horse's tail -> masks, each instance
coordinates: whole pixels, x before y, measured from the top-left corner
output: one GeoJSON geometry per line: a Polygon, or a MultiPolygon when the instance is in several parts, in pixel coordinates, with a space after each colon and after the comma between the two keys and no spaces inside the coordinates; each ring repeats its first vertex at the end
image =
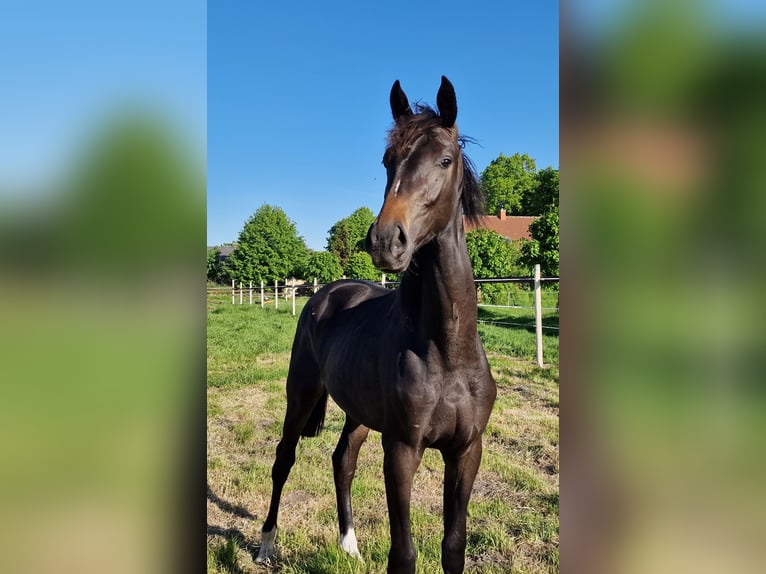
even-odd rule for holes
{"type": "Polygon", "coordinates": [[[324,425],[327,403],[328,393],[326,388],[310,415],[301,433],[301,437],[315,437],[319,435],[324,425]]]}

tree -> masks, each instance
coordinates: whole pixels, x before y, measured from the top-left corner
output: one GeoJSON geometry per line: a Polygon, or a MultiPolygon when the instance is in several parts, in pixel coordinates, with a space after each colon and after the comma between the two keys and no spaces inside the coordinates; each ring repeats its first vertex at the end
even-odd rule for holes
{"type": "Polygon", "coordinates": [[[295,225],[280,208],[264,204],[247,220],[238,238],[238,246],[226,261],[224,265],[229,278],[243,280],[271,281],[299,275],[305,267],[308,256],[308,250],[302,237],[298,235],[295,225]]]}
{"type": "Polygon", "coordinates": [[[370,209],[362,206],[347,217],[336,222],[329,231],[327,242],[327,250],[338,257],[342,267],[346,268],[352,255],[359,252],[364,251],[364,242],[369,228],[376,218],[370,209]]]}
{"type": "MultiPolygon", "coordinates": [[[[518,265],[518,259],[520,255],[520,249],[518,245],[508,240],[497,232],[481,228],[466,233],[466,240],[469,257],[475,278],[494,278],[512,276],[524,274],[518,265]]],[[[504,304],[508,291],[517,287],[503,284],[481,284],[482,300],[504,304]]]]}
{"type": "Polygon", "coordinates": [[[511,276],[517,254],[508,240],[497,232],[481,228],[466,233],[466,241],[469,258],[472,266],[474,277],[479,278],[493,278],[511,276]]]}
{"type": "Polygon", "coordinates": [[[526,154],[517,153],[509,157],[502,154],[490,163],[481,174],[482,187],[486,196],[485,207],[487,213],[494,214],[504,207],[509,214],[521,215],[522,199],[534,191],[537,186],[536,168],[535,161],[526,154]]]}
{"type": "Polygon", "coordinates": [[[207,280],[217,282],[220,274],[220,264],[218,260],[220,253],[219,249],[216,247],[207,249],[207,280]]]}
{"type": "Polygon", "coordinates": [[[521,262],[531,271],[536,263],[541,264],[541,273],[545,276],[558,276],[559,272],[559,209],[557,205],[551,207],[548,211],[530,225],[530,233],[532,240],[525,241],[522,246],[521,262]]]}
{"type": "Polygon", "coordinates": [[[343,269],[337,256],[333,253],[326,251],[314,252],[308,257],[307,263],[303,271],[303,275],[304,279],[309,280],[316,278],[319,283],[328,283],[338,279],[343,275],[343,269]]]}
{"type": "Polygon", "coordinates": [[[369,254],[363,251],[358,251],[352,254],[346,267],[345,272],[346,276],[350,278],[374,281],[380,278],[381,272],[376,269],[369,254]]]}
{"type": "Polygon", "coordinates": [[[558,206],[559,202],[559,171],[550,166],[536,173],[537,183],[534,189],[530,191],[522,197],[521,215],[541,215],[547,212],[553,206],[558,206]]]}

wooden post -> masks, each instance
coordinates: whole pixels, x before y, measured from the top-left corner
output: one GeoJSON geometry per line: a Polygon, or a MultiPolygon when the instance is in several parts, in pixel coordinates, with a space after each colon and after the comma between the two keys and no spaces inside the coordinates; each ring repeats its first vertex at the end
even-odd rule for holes
{"type": "Polygon", "coordinates": [[[535,306],[536,341],[537,351],[537,363],[539,367],[543,367],[542,324],[541,284],[541,272],[539,264],[535,264],[534,271],[534,284],[535,306]]]}
{"type": "Polygon", "coordinates": [[[243,286],[241,280],[239,283],[239,304],[242,305],[243,303],[243,286]]]}
{"type": "Polygon", "coordinates": [[[318,284],[317,279],[315,276],[313,283],[313,293],[316,293],[318,289],[318,284]]]}
{"type": "Polygon", "coordinates": [[[384,287],[386,286],[386,275],[387,274],[383,273],[381,275],[381,286],[384,287]]]}
{"type": "Polygon", "coordinates": [[[295,316],[296,314],[296,281],[297,280],[293,279],[292,284],[292,315],[295,316]]]}
{"type": "Polygon", "coordinates": [[[236,280],[232,279],[232,305],[235,304],[235,281],[236,280]]]}
{"type": "Polygon", "coordinates": [[[264,308],[264,284],[262,280],[260,282],[260,298],[261,308],[264,308]]]}
{"type": "Polygon", "coordinates": [[[253,301],[253,294],[252,281],[250,281],[249,284],[249,304],[252,305],[253,301]]]}
{"type": "Polygon", "coordinates": [[[274,295],[275,303],[275,309],[278,309],[278,299],[279,301],[278,292],[278,282],[275,278],[275,297],[274,295]]]}

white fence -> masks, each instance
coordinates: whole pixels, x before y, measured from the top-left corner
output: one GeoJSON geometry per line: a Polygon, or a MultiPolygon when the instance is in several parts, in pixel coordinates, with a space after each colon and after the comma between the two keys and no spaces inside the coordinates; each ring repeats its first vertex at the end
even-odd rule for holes
{"type": "MultiPolygon", "coordinates": [[[[303,281],[288,278],[282,283],[275,281],[273,285],[262,282],[255,285],[251,280],[245,283],[232,280],[231,287],[208,287],[207,291],[231,291],[231,304],[260,304],[261,308],[273,304],[278,310],[281,299],[291,306],[292,315],[296,315],[296,292],[301,288],[314,293],[323,286],[315,278],[312,284],[307,284],[303,281]]],[[[542,311],[558,311],[558,304],[554,307],[542,307],[542,284],[559,282],[559,277],[540,277],[540,265],[535,265],[534,277],[481,279],[474,279],[478,291],[483,284],[521,283],[532,283],[533,289],[529,294],[530,300],[524,305],[519,304],[517,293],[513,304],[504,305],[479,303],[479,307],[497,307],[519,309],[534,309],[537,353],[537,363],[540,367],[544,366],[542,333],[543,329],[560,330],[555,326],[542,326],[542,311]]],[[[500,321],[487,321],[479,320],[479,323],[528,327],[526,324],[500,321]]],[[[383,287],[395,287],[399,283],[386,281],[386,275],[382,273],[380,282],[383,287]]]]}

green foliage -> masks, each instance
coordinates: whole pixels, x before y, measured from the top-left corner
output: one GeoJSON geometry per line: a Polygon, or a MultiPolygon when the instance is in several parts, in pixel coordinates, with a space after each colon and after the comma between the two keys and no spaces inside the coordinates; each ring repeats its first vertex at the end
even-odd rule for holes
{"type": "Polygon", "coordinates": [[[487,166],[481,174],[482,187],[486,196],[485,207],[487,213],[497,213],[500,208],[504,208],[511,214],[521,214],[522,198],[533,192],[537,185],[535,160],[525,154],[516,154],[510,157],[501,154],[487,166]]]}
{"type": "Polygon", "coordinates": [[[510,276],[515,268],[515,263],[518,256],[518,249],[504,237],[495,231],[482,228],[466,233],[466,241],[469,258],[472,266],[474,277],[479,278],[493,278],[510,276]]]}
{"type": "MultiPolygon", "coordinates": [[[[482,174],[482,181],[487,198],[486,203],[488,213],[494,213],[504,206],[513,215],[540,215],[530,226],[531,241],[524,241],[520,251],[513,259],[515,266],[514,275],[527,275],[531,273],[535,263],[541,263],[541,272],[545,275],[558,275],[559,259],[559,171],[551,166],[536,172],[535,161],[527,155],[517,153],[510,157],[502,154],[487,167],[482,174]]],[[[475,277],[512,275],[504,269],[506,256],[499,261],[495,245],[498,241],[491,242],[484,238],[474,238],[475,246],[469,248],[469,254],[472,258],[475,277]]],[[[498,287],[489,287],[490,291],[498,287]]]]}
{"type": "Polygon", "coordinates": [[[521,213],[524,215],[541,215],[547,212],[550,208],[559,204],[559,171],[549,166],[537,173],[537,185],[533,190],[522,197],[522,206],[521,213]]]}
{"type": "Polygon", "coordinates": [[[497,214],[500,208],[505,208],[509,214],[534,216],[543,214],[553,206],[558,205],[559,189],[559,171],[550,166],[537,172],[534,159],[525,154],[515,154],[509,157],[502,154],[490,163],[481,175],[482,184],[486,197],[486,213],[497,214]]]}
{"type": "Polygon", "coordinates": [[[303,278],[307,280],[313,280],[315,277],[319,283],[328,283],[338,279],[343,275],[343,269],[339,259],[336,254],[326,251],[314,252],[309,256],[305,267],[303,271],[303,278]]]}
{"type": "MultiPolygon", "coordinates": [[[[529,275],[519,263],[520,253],[520,242],[511,242],[498,233],[487,229],[477,229],[467,233],[466,238],[469,257],[475,278],[492,278],[529,275]]],[[[509,291],[517,289],[517,286],[506,284],[481,284],[479,295],[482,303],[506,304],[509,291]]]]}
{"type": "Polygon", "coordinates": [[[522,253],[521,261],[530,271],[537,262],[541,265],[541,275],[546,276],[558,276],[559,272],[559,209],[557,204],[530,225],[530,234],[533,240],[524,242],[521,249],[522,253]]]}
{"type": "Polygon", "coordinates": [[[337,256],[342,267],[346,268],[352,255],[364,250],[364,243],[368,230],[376,217],[368,207],[361,207],[347,217],[336,222],[329,231],[327,242],[327,250],[337,256]]]}
{"type": "Polygon", "coordinates": [[[219,257],[220,251],[216,248],[207,248],[207,279],[210,281],[216,281],[219,270],[218,255],[219,257]]]}
{"type": "Polygon", "coordinates": [[[345,275],[350,278],[374,281],[380,279],[381,272],[376,269],[369,254],[363,251],[359,251],[351,255],[345,270],[345,275]]]}
{"type": "Polygon", "coordinates": [[[298,276],[305,267],[308,256],[308,250],[302,237],[298,235],[295,225],[280,208],[264,204],[248,219],[239,235],[237,248],[226,261],[224,267],[229,278],[237,280],[267,281],[282,280],[290,276],[298,276]]]}

